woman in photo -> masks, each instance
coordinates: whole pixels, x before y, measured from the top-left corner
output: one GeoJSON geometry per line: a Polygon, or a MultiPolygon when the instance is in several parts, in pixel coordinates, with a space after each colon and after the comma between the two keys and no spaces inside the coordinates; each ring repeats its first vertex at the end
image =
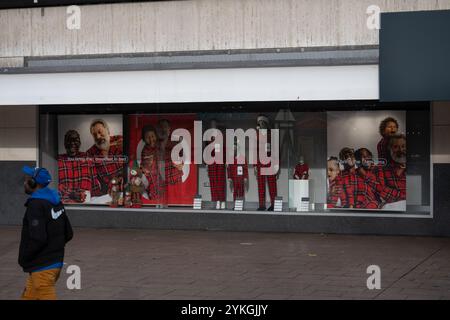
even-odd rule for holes
{"type": "Polygon", "coordinates": [[[162,187],[162,181],[158,167],[157,163],[159,151],[159,146],[157,133],[155,128],[150,125],[145,125],[142,130],[142,140],[144,141],[145,145],[141,153],[141,166],[143,174],[145,175],[148,181],[147,192],[150,199],[158,199],[160,195],[162,187]]]}

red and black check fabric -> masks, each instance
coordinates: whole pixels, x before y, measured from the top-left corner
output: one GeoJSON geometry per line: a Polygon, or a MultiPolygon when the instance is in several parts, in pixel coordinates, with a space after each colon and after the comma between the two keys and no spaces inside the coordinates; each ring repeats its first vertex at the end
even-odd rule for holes
{"type": "Polygon", "coordinates": [[[266,195],[266,181],[267,181],[271,203],[272,207],[274,204],[275,198],[277,194],[277,179],[276,175],[260,175],[259,172],[257,176],[258,188],[259,206],[262,207],[266,206],[265,205],[266,195]]]}
{"type": "Polygon", "coordinates": [[[391,160],[388,166],[382,170],[378,170],[378,195],[382,198],[384,202],[389,203],[406,200],[406,169],[400,167],[400,165],[391,160]]]}
{"type": "Polygon", "coordinates": [[[101,184],[103,192],[106,192],[110,180],[115,176],[119,175],[123,172],[124,162],[123,155],[122,136],[110,136],[110,148],[107,156],[103,156],[101,150],[95,145],[86,151],[86,156],[91,159],[94,163],[96,170],[97,177],[101,184]]]}
{"type": "Polygon", "coordinates": [[[161,198],[162,193],[165,191],[164,184],[164,180],[161,176],[159,171],[157,162],[158,160],[158,148],[147,145],[143,149],[141,153],[141,166],[144,174],[147,179],[148,183],[146,190],[150,199],[153,200],[161,198]]]}
{"type": "MultiPolygon", "coordinates": [[[[257,158],[258,160],[256,165],[257,171],[258,194],[259,202],[259,207],[265,207],[266,203],[266,180],[268,185],[269,190],[269,194],[272,207],[274,204],[275,198],[277,195],[277,173],[270,175],[262,175],[261,168],[267,168],[271,167],[271,163],[263,164],[260,162],[259,153],[259,141],[261,133],[258,129],[257,144],[257,158]]],[[[271,143],[271,137],[269,129],[267,132],[267,143],[271,143]]],[[[268,149],[270,150],[266,150],[268,156],[270,157],[271,153],[270,146],[269,144],[268,149]]]]}
{"type": "Polygon", "coordinates": [[[66,155],[62,155],[58,157],[58,189],[61,194],[63,202],[70,202],[76,200],[78,197],[74,195],[84,191],[89,191],[92,196],[99,196],[101,193],[100,183],[96,177],[96,169],[91,160],[85,158],[84,154],[81,153],[74,157],[69,157],[66,155]]]}
{"type": "Polygon", "coordinates": [[[388,145],[389,139],[384,137],[378,142],[377,146],[378,158],[379,159],[383,159],[386,161],[388,161],[390,159],[388,149],[388,145]]]}
{"type": "Polygon", "coordinates": [[[300,163],[296,165],[294,175],[293,177],[295,178],[298,177],[298,179],[304,179],[302,178],[308,176],[309,168],[310,167],[306,164],[300,164],[300,163]]]}
{"type": "Polygon", "coordinates": [[[330,208],[343,207],[347,206],[347,199],[343,183],[343,179],[338,175],[333,181],[329,181],[329,188],[327,196],[327,208],[330,208]],[[340,204],[339,202],[340,199],[340,204]]]}
{"type": "Polygon", "coordinates": [[[376,184],[374,181],[374,175],[372,172],[366,171],[365,177],[359,173],[356,174],[355,203],[355,208],[368,209],[378,209],[380,206],[380,202],[377,197],[376,184]]]}
{"type": "Polygon", "coordinates": [[[211,201],[225,201],[226,174],[225,164],[220,164],[214,163],[207,166],[208,174],[210,183],[211,195],[211,201]]]}
{"type": "Polygon", "coordinates": [[[356,175],[355,173],[350,171],[351,170],[346,170],[341,172],[340,177],[341,177],[344,190],[345,193],[346,203],[344,207],[355,207],[355,198],[357,187],[358,182],[357,181],[356,175]]]}
{"type": "Polygon", "coordinates": [[[233,200],[236,200],[238,198],[244,198],[245,194],[245,179],[248,179],[248,165],[244,160],[242,164],[238,164],[238,160],[235,158],[233,163],[228,165],[227,172],[228,178],[232,181],[233,185],[233,200]],[[239,167],[242,167],[242,175],[238,174],[239,167]]]}
{"type": "Polygon", "coordinates": [[[177,168],[173,162],[171,156],[172,148],[176,145],[170,141],[166,146],[163,156],[164,156],[163,162],[164,166],[161,166],[161,162],[160,164],[160,168],[164,167],[163,168],[164,172],[165,182],[168,185],[172,185],[177,184],[182,182],[183,171],[177,168]]]}

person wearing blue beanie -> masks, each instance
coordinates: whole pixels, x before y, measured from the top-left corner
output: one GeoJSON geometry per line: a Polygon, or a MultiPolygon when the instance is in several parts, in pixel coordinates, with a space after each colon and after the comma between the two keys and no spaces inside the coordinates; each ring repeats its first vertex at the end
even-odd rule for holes
{"type": "Polygon", "coordinates": [[[56,300],[55,284],[58,279],[63,265],[65,244],[73,238],[73,231],[58,192],[48,187],[52,179],[47,169],[43,168],[25,166],[22,170],[25,175],[24,182],[24,192],[30,196],[25,203],[26,211],[24,215],[18,261],[24,272],[29,274],[22,297],[25,300],[56,300]]]}

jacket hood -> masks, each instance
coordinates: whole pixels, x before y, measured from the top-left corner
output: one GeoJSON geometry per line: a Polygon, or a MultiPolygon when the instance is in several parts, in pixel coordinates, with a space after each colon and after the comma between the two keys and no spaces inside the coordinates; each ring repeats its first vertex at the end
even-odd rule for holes
{"type": "Polygon", "coordinates": [[[59,194],[57,191],[48,187],[44,187],[44,188],[36,190],[30,197],[29,199],[41,199],[49,201],[52,205],[56,205],[60,203],[61,201],[59,194]]]}

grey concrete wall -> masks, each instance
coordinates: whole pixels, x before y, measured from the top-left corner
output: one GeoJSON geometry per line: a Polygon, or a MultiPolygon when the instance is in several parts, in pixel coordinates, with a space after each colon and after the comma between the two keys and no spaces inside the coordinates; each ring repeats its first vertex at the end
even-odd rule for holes
{"type": "Polygon", "coordinates": [[[0,106],[0,162],[3,161],[29,160],[34,161],[36,160],[36,154],[37,140],[36,127],[37,123],[36,112],[37,108],[34,106],[0,106]]]}
{"type": "Polygon", "coordinates": [[[23,185],[23,179],[22,166],[27,165],[31,166],[36,164],[32,161],[0,161],[0,225],[17,225],[22,223],[22,220],[25,209],[24,204],[27,198],[24,192],[23,185]]]}
{"type": "Polygon", "coordinates": [[[368,30],[367,25],[367,8],[372,5],[379,5],[381,12],[450,9],[450,0],[410,0],[406,1],[392,0],[194,0],[182,1],[133,3],[81,6],[81,28],[77,30],[69,30],[66,23],[68,15],[65,7],[0,10],[0,67],[20,66],[23,62],[23,57],[62,55],[103,54],[203,50],[277,48],[300,47],[378,45],[378,30],[368,30]]]}

